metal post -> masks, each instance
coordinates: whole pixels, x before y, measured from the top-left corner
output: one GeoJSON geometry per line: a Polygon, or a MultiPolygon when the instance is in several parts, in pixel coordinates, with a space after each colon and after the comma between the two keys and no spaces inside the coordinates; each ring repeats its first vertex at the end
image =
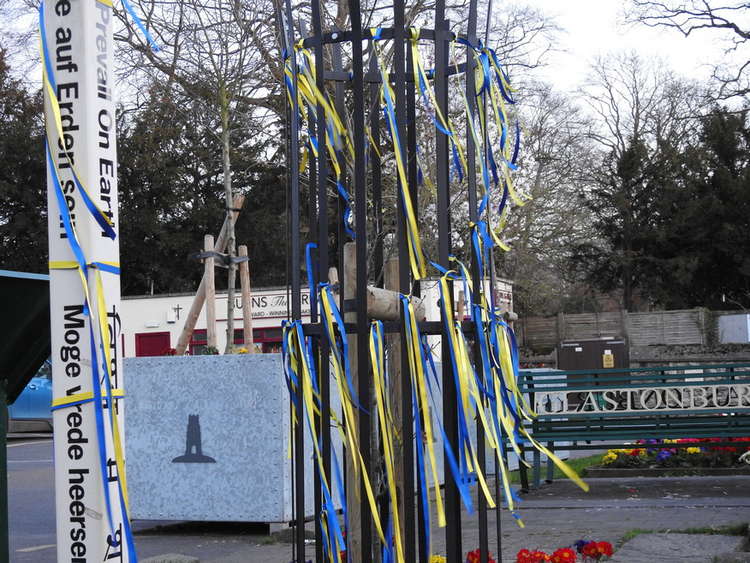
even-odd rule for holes
{"type": "MultiPolygon", "coordinates": [[[[317,184],[310,180],[310,234],[313,239],[317,238],[318,250],[318,271],[308,273],[313,279],[313,285],[310,289],[309,301],[310,305],[310,323],[318,322],[317,300],[316,289],[319,281],[318,277],[327,275],[328,265],[327,231],[328,227],[327,204],[327,196],[328,168],[325,150],[319,150],[317,160],[317,184]],[[317,237],[315,233],[313,218],[317,220],[317,237]]],[[[320,363],[319,382],[321,397],[321,413],[315,415],[315,424],[322,439],[323,466],[326,482],[330,484],[330,432],[327,431],[330,425],[330,396],[328,370],[329,366],[328,360],[320,363]]],[[[322,563],[324,556],[323,549],[321,517],[321,477],[318,463],[313,463],[315,487],[314,501],[315,505],[316,563],[322,563]]],[[[315,47],[316,84],[320,91],[325,91],[323,45],[321,41],[315,47]]],[[[323,105],[319,102],[316,109],[316,137],[320,140],[319,147],[325,146],[326,130],[323,105]]],[[[311,4],[312,12],[312,33],[317,36],[322,35],[320,0],[313,0],[311,4]]],[[[328,342],[324,339],[313,339],[313,358],[318,357],[319,350],[327,359],[327,348],[328,342]]]]}
{"type": "MultiPolygon", "coordinates": [[[[419,220],[416,129],[416,91],[413,76],[414,61],[411,48],[406,48],[406,75],[403,66],[405,39],[404,33],[406,24],[404,14],[405,8],[403,0],[396,0],[394,4],[394,80],[396,99],[396,115],[400,139],[406,139],[405,154],[401,155],[406,165],[408,187],[414,207],[415,220],[419,220]]],[[[410,535],[411,551],[407,550],[414,561],[414,552],[418,550],[420,561],[427,562],[426,543],[426,531],[427,524],[422,510],[417,510],[417,549],[415,549],[413,529],[410,535]]],[[[400,291],[416,297],[420,295],[420,286],[418,282],[412,284],[406,259],[408,256],[404,239],[404,248],[399,251],[404,253],[404,263],[401,267],[400,291]]],[[[414,488],[416,484],[416,498],[421,499],[423,494],[421,480],[417,480],[415,485],[412,471],[410,477],[410,522],[414,522],[414,488]]],[[[409,394],[403,397],[405,415],[411,412],[411,388],[406,353],[402,355],[404,380],[409,387],[409,394]],[[406,400],[410,404],[406,410],[406,400]]],[[[421,447],[421,437],[416,437],[404,451],[408,450],[410,458],[407,467],[413,467],[414,447],[421,447]]],[[[404,437],[413,435],[413,415],[404,419],[404,425],[409,425],[403,427],[404,437]]]]}
{"type": "Polygon", "coordinates": [[[6,383],[8,382],[4,379],[0,381],[0,560],[5,561],[9,561],[9,531],[8,522],[9,518],[8,505],[8,487],[7,454],[8,412],[6,383]]]}
{"type": "MultiPolygon", "coordinates": [[[[288,156],[290,179],[290,224],[291,246],[290,264],[291,290],[291,316],[293,320],[301,320],[300,241],[299,237],[300,217],[299,160],[298,100],[295,94],[292,101],[292,109],[289,123],[291,139],[288,156]]],[[[305,510],[304,475],[305,471],[304,456],[304,407],[300,387],[298,400],[299,410],[297,424],[294,431],[295,507],[295,543],[297,563],[305,563],[305,510]]],[[[296,57],[293,51],[294,39],[291,0],[285,0],[286,29],[284,30],[291,60],[293,89],[296,94],[298,86],[297,82],[298,72],[296,57]]]]}
{"type": "MultiPolygon", "coordinates": [[[[470,222],[475,223],[479,220],[477,202],[476,163],[476,148],[471,131],[472,124],[467,123],[466,141],[467,155],[467,174],[469,209],[470,222]]],[[[480,563],[488,563],[489,553],[487,519],[487,503],[484,495],[478,494],[478,511],[480,563]]],[[[466,47],[466,97],[469,102],[469,114],[468,119],[473,120],[475,113],[475,90],[474,71],[476,64],[474,60],[472,47],[466,47]]],[[[475,290],[472,294],[472,305],[478,305],[482,302],[480,292],[484,285],[484,281],[480,277],[480,266],[474,253],[471,252],[471,274],[475,290]]],[[[486,454],[484,430],[479,419],[476,419],[477,452],[478,462],[483,472],[486,468],[486,454]]],[[[476,30],[477,24],[477,7],[476,0],[471,0],[469,7],[469,16],[467,34],[469,42],[473,45],[477,44],[476,30]]],[[[476,367],[482,364],[481,351],[475,338],[473,349],[473,360],[476,367]]],[[[499,521],[500,515],[499,510],[496,516],[499,521]]],[[[497,507],[501,506],[498,498],[497,507]]],[[[499,479],[496,473],[495,480],[499,479]]],[[[501,554],[497,555],[501,560],[501,554]]]]}
{"type": "MultiPolygon", "coordinates": [[[[349,0],[351,26],[352,62],[353,77],[352,81],[353,105],[353,140],[355,157],[353,182],[355,203],[356,262],[356,296],[366,296],[368,278],[367,261],[367,198],[365,150],[364,103],[364,84],[361,13],[359,0],[349,0]]],[[[356,300],[356,326],[358,389],[360,403],[368,409],[370,404],[370,385],[369,358],[366,352],[368,345],[368,333],[367,300],[361,298],[356,300]]],[[[369,563],[372,559],[371,530],[371,517],[369,505],[366,501],[366,490],[363,482],[360,489],[361,527],[361,563],[369,563]]],[[[371,473],[370,453],[368,445],[370,444],[370,416],[367,412],[359,411],[359,441],[364,469],[367,474],[371,473]]]]}
{"type": "MultiPolygon", "coordinates": [[[[438,130],[436,134],[436,158],[439,262],[445,269],[450,269],[449,258],[451,251],[448,138],[438,130]]],[[[443,115],[448,115],[448,28],[448,23],[445,19],[445,0],[439,0],[436,4],[435,27],[435,93],[438,106],[443,115]]],[[[446,514],[446,547],[448,563],[463,563],[461,533],[461,510],[457,485],[450,479],[446,479],[445,488],[446,514]]],[[[443,393],[443,419],[447,438],[454,452],[458,450],[457,400],[451,365],[447,360],[450,356],[448,339],[444,335],[442,342],[443,371],[442,375],[443,393]]],[[[453,312],[448,311],[449,319],[442,318],[443,323],[452,322],[453,312]]],[[[449,283],[448,292],[452,296],[453,284],[449,283]]],[[[443,466],[448,467],[447,455],[443,466]]]]}

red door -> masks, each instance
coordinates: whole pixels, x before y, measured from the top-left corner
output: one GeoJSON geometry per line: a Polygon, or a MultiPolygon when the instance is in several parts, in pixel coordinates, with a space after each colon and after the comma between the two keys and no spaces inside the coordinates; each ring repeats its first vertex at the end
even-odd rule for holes
{"type": "Polygon", "coordinates": [[[171,344],[169,332],[155,332],[153,333],[139,333],[135,335],[135,352],[136,356],[158,356],[167,355],[171,344]]]}

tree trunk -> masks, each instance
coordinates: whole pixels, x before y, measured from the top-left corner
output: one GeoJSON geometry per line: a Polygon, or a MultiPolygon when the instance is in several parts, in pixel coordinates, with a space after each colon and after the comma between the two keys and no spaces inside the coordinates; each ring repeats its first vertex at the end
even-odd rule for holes
{"type": "MultiPolygon", "coordinates": [[[[346,472],[348,527],[346,531],[347,535],[347,554],[349,561],[358,562],[363,561],[361,537],[362,525],[361,503],[367,501],[360,492],[362,473],[355,470],[356,457],[360,452],[348,452],[346,459],[346,472]]],[[[345,243],[344,250],[343,276],[344,282],[344,301],[353,300],[357,297],[356,290],[356,248],[355,243],[345,243]]],[[[358,357],[357,334],[347,334],[348,344],[348,356],[352,380],[358,383],[358,357]]],[[[352,432],[359,438],[359,412],[358,408],[353,408],[354,416],[352,432]]],[[[352,311],[344,311],[344,323],[357,323],[357,313],[352,311]]],[[[370,447],[370,444],[359,444],[360,448],[370,447]]]]}
{"type": "Polygon", "coordinates": [[[234,342],[234,318],[236,267],[233,259],[236,255],[236,247],[234,223],[232,221],[232,205],[233,199],[231,173],[230,147],[229,102],[226,88],[222,86],[220,90],[221,129],[223,172],[227,220],[227,253],[229,258],[228,269],[227,304],[227,326],[225,354],[232,353],[234,342]]]}
{"type": "MultiPolygon", "coordinates": [[[[397,430],[394,434],[395,438],[393,445],[393,457],[395,461],[395,480],[397,492],[397,498],[400,527],[399,533],[402,539],[406,538],[405,531],[404,504],[404,477],[403,456],[404,440],[400,433],[403,419],[402,410],[402,377],[409,377],[409,374],[401,374],[401,334],[395,333],[384,336],[388,350],[388,368],[389,385],[388,390],[391,409],[393,428],[397,430]]],[[[386,289],[399,290],[399,262],[397,257],[393,257],[385,263],[384,284],[386,289]]]]}

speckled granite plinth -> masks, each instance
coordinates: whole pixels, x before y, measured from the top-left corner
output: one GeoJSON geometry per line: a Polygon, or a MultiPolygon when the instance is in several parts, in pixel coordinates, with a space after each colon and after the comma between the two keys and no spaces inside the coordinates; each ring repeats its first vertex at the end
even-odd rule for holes
{"type": "MultiPolygon", "coordinates": [[[[280,354],[130,358],[125,360],[126,411],[125,422],[127,475],[132,517],[136,519],[220,521],[286,522],[292,519],[291,461],[288,457],[290,436],[289,401],[280,354]]],[[[307,439],[306,505],[312,515],[312,452],[307,439]]]]}

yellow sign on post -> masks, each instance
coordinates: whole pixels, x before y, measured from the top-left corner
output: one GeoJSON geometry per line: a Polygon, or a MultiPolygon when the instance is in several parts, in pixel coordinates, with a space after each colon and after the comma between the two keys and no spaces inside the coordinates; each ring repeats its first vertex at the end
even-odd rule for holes
{"type": "Polygon", "coordinates": [[[603,368],[614,368],[614,356],[610,350],[605,350],[605,352],[602,357],[603,364],[603,368]]]}

